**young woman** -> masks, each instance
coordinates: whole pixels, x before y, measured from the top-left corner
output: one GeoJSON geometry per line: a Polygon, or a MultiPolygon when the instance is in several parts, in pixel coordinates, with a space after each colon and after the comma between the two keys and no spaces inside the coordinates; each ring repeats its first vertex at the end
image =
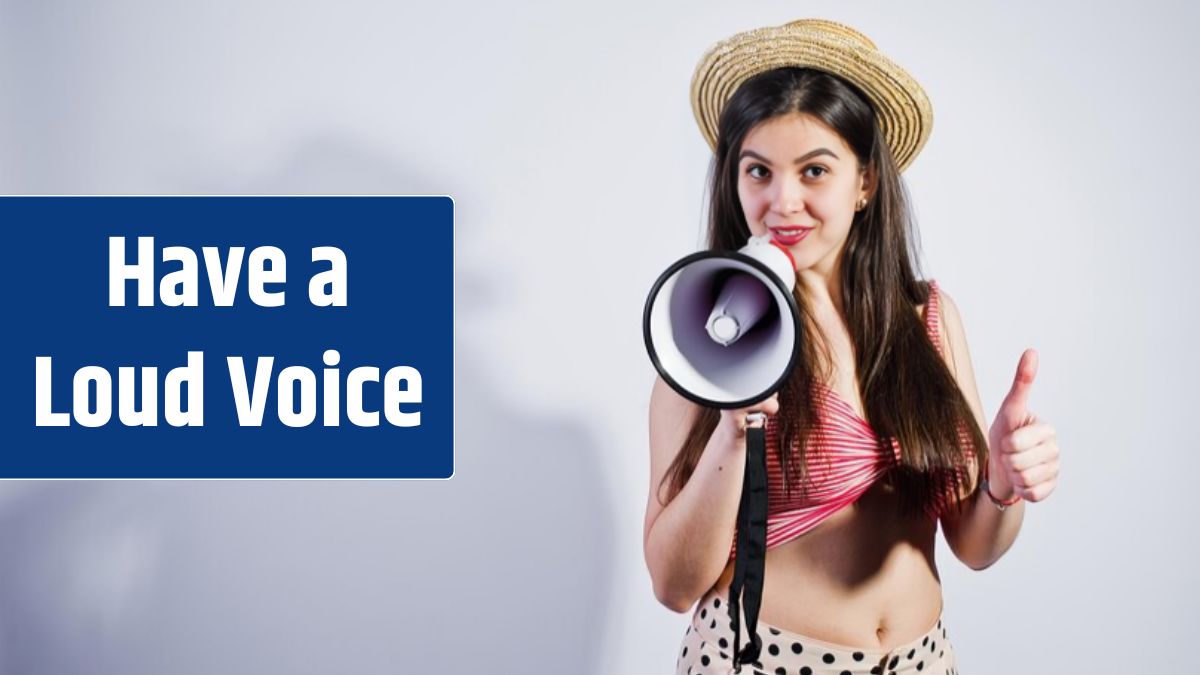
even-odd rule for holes
{"type": "Polygon", "coordinates": [[[1056,486],[1060,456],[1052,427],[1029,412],[1027,402],[1038,363],[1033,349],[1022,354],[1012,388],[987,432],[957,305],[935,282],[918,279],[909,207],[899,174],[918,153],[929,133],[933,116],[922,88],[855,30],[828,21],[808,20],[740,34],[713,47],[698,67],[692,90],[696,118],[714,151],[708,242],[712,250],[737,251],[751,235],[768,235],[790,251],[797,269],[795,297],[802,314],[796,365],[780,391],[750,408],[718,411],[694,405],[659,378],[650,402],[651,487],[645,521],[645,554],[657,598],[676,612],[696,607],[678,656],[677,673],[726,673],[734,670],[728,595],[734,557],[732,546],[746,458],[746,416],[765,412],[769,493],[764,587],[757,633],[763,644],[753,671],[771,673],[955,673],[955,659],[942,618],[942,595],[933,550],[939,521],[954,555],[975,570],[988,567],[1008,550],[1021,527],[1025,501],[1042,501],[1056,486]]]}

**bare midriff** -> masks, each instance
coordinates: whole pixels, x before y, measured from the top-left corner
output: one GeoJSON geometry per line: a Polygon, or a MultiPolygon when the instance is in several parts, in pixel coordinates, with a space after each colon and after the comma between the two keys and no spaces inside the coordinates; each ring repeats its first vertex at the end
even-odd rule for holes
{"type": "MultiPolygon", "coordinates": [[[[829,643],[866,649],[887,650],[921,636],[934,626],[942,609],[941,585],[933,557],[937,522],[928,517],[903,517],[892,489],[882,481],[871,487],[858,501],[833,514],[812,531],[767,551],[760,622],[829,643]]],[[[722,598],[726,597],[734,566],[731,560],[713,588],[722,598]]]]}

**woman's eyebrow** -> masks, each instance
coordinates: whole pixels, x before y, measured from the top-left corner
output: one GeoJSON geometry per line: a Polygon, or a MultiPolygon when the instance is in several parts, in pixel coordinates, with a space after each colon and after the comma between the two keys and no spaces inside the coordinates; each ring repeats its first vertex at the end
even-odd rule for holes
{"type": "MultiPolygon", "coordinates": [[[[836,154],[827,148],[822,147],[813,150],[795,159],[793,163],[798,164],[817,156],[825,154],[832,156],[834,159],[841,160],[836,154]]],[[[761,155],[749,149],[743,151],[739,157],[739,161],[747,157],[751,157],[769,165],[771,162],[761,155]]]]}

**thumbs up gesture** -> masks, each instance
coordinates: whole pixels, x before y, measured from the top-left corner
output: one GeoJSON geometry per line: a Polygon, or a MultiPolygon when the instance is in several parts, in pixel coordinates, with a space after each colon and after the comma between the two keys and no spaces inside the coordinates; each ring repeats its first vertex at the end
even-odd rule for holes
{"type": "Polygon", "coordinates": [[[1015,493],[1027,501],[1036,502],[1044,499],[1057,487],[1059,471],[1059,450],[1054,429],[1049,423],[1042,421],[1028,409],[1028,400],[1037,371],[1038,359],[1036,350],[1027,349],[1022,354],[1011,389],[1002,403],[989,432],[989,480],[991,494],[1000,499],[1008,499],[1015,493]]]}

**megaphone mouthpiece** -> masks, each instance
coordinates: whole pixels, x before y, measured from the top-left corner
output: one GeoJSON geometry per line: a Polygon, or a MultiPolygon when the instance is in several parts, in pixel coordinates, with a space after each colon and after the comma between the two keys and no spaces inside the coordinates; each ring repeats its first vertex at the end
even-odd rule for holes
{"type": "Polygon", "coordinates": [[[722,345],[727,346],[735,342],[753,327],[770,309],[772,301],[770,291],[756,278],[746,273],[736,273],[725,281],[720,295],[711,312],[706,327],[711,338],[722,345]]]}

